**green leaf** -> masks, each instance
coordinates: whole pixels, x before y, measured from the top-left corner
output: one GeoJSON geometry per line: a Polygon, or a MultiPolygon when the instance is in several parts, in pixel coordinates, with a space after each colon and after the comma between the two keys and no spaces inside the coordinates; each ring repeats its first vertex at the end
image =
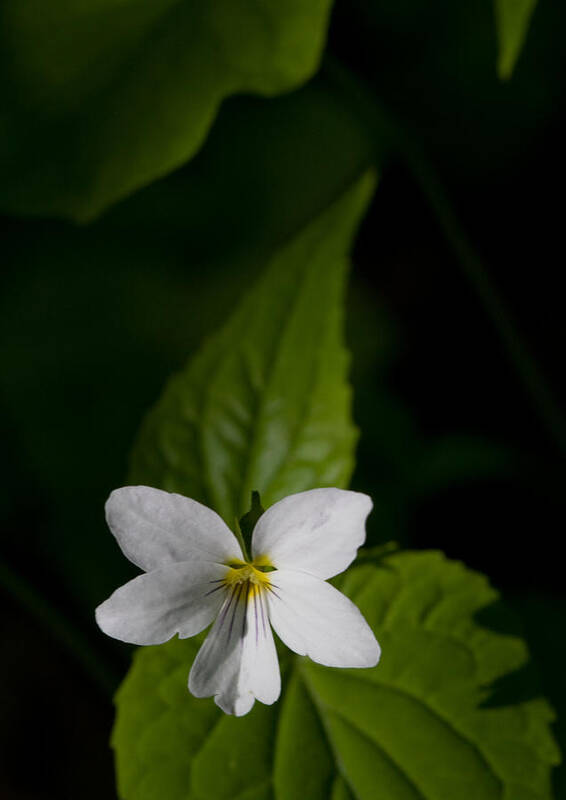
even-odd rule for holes
{"type": "Polygon", "coordinates": [[[146,419],[133,452],[130,480],[185,494],[212,507],[232,526],[248,509],[252,490],[258,490],[266,507],[290,493],[318,486],[346,486],[353,468],[353,451],[357,435],[350,416],[351,392],[346,380],[348,360],[342,341],[342,308],[348,249],[352,236],[375,182],[367,175],[274,255],[258,285],[249,292],[228,322],[169,384],[159,402],[146,419]]]}
{"type": "Polygon", "coordinates": [[[331,0],[265,0],[261,4],[247,0],[128,0],[119,3],[96,0],[75,3],[64,0],[7,0],[2,4],[0,37],[3,108],[0,150],[2,167],[0,204],[17,212],[65,215],[82,220],[93,217],[107,205],[183,164],[199,149],[225,96],[250,91],[269,97],[300,85],[315,72],[323,45],[331,0]]]}
{"type": "Polygon", "coordinates": [[[538,0],[495,0],[496,24],[499,44],[498,65],[498,76],[503,80],[510,78],[524,43],[527,34],[530,21],[538,0]]]}
{"type": "Polygon", "coordinates": [[[506,706],[481,707],[490,698],[490,685],[528,663],[527,649],[519,636],[500,633],[477,622],[478,612],[490,608],[498,597],[485,578],[436,553],[401,552],[385,556],[379,565],[365,564],[348,571],[340,587],[359,605],[383,646],[382,662],[372,670],[327,669],[297,657],[285,668],[283,696],[272,708],[257,704],[249,715],[239,719],[223,715],[210,700],[195,700],[186,689],[187,674],[198,645],[192,640],[174,640],[160,647],[140,649],[117,697],[118,715],[113,737],[122,800],[221,800],[231,798],[366,800],[539,800],[551,800],[550,767],[559,757],[548,727],[553,715],[545,701],[537,697],[531,673],[523,674],[531,683],[524,695],[534,698],[506,706]]]}

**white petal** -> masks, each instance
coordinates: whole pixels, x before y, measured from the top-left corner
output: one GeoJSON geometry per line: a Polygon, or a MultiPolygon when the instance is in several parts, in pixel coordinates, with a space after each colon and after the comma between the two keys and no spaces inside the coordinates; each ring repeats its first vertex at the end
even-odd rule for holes
{"type": "Polygon", "coordinates": [[[181,562],[172,564],[139,576],[118,589],[96,609],[96,622],[105,633],[119,640],[140,645],[150,645],[164,643],[177,633],[182,638],[186,638],[197,634],[210,624],[217,614],[226,594],[222,581],[228,570],[225,566],[203,562],[181,562]]]}
{"type": "Polygon", "coordinates": [[[215,696],[215,702],[227,713],[241,716],[248,713],[256,699],[270,705],[278,699],[281,687],[278,660],[268,617],[265,598],[260,594],[250,592],[242,584],[227,599],[215,623],[195,659],[189,677],[189,690],[197,697],[215,696]]]}
{"type": "Polygon", "coordinates": [[[200,503],[180,495],[144,486],[128,486],[113,491],[106,504],[106,519],[123,552],[129,560],[146,571],[174,562],[196,560],[204,560],[224,563],[242,558],[241,549],[234,535],[218,514],[200,503]]]}
{"type": "Polygon", "coordinates": [[[266,555],[276,567],[301,570],[325,579],[341,572],[354,560],[357,550],[365,540],[365,521],[372,507],[371,499],[365,494],[333,488],[320,488],[288,496],[273,505],[260,517],[253,532],[252,547],[254,557],[266,555]]]}
{"type": "Polygon", "coordinates": [[[329,584],[308,574],[284,570],[270,572],[273,587],[268,599],[270,621],[276,633],[289,648],[300,655],[306,655],[318,663],[333,667],[374,667],[379,660],[380,648],[371,629],[357,607],[344,595],[329,584]]]}

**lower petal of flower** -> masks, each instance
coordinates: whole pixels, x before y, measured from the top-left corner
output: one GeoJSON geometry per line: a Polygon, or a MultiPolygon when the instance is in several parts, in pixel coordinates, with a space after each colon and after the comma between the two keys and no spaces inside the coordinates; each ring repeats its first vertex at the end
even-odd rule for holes
{"type": "Polygon", "coordinates": [[[196,697],[206,697],[214,695],[216,704],[227,713],[241,716],[249,712],[256,698],[267,705],[276,701],[280,693],[280,675],[278,661],[266,607],[265,589],[249,581],[229,585],[226,590],[226,598],[218,616],[207,638],[200,649],[194,662],[189,677],[189,689],[196,697]]]}

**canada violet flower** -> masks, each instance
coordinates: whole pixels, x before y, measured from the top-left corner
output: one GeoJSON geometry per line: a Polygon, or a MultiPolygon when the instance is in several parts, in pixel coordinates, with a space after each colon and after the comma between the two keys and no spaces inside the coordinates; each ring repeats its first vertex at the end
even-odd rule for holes
{"type": "Polygon", "coordinates": [[[142,645],[161,644],[177,634],[182,638],[192,637],[214,623],[196,657],[189,675],[189,691],[198,698],[212,696],[225,713],[245,715],[256,700],[271,705],[280,696],[280,671],[271,627],[290,649],[328,667],[372,667],[379,661],[380,647],[358,607],[325,580],[347,569],[365,538],[365,521],[373,504],[366,494],[326,487],[291,495],[274,504],[260,516],[252,535],[251,559],[247,561],[235,535],[215,512],[192,499],[144,486],[129,486],[111,493],[106,505],[107,522],[125,556],[146,572],[127,583],[96,609],[97,623],[106,634],[126,642],[142,645]]]}

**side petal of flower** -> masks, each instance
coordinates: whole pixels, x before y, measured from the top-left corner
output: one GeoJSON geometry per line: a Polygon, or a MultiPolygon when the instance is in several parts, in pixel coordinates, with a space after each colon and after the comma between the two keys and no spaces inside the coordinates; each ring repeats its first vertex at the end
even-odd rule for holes
{"type": "Polygon", "coordinates": [[[273,572],[272,589],[268,598],[270,620],[276,633],[289,648],[300,655],[307,655],[314,661],[329,667],[352,667],[365,668],[375,666],[379,660],[380,648],[371,629],[357,607],[344,595],[329,584],[308,574],[285,570],[273,572]]]}
{"type": "Polygon", "coordinates": [[[151,645],[164,643],[177,633],[183,639],[197,634],[210,624],[218,612],[223,600],[222,580],[226,573],[226,567],[205,562],[181,562],[166,566],[135,578],[118,589],[96,609],[96,621],[104,633],[122,641],[140,645],[151,645]]]}
{"type": "Polygon", "coordinates": [[[112,492],[105,506],[107,522],[121,549],[128,559],[145,571],[157,568],[169,563],[196,559],[221,562],[242,558],[241,549],[235,537],[221,517],[212,510],[198,502],[180,495],[145,486],[126,486],[112,492]]]}
{"type": "Polygon", "coordinates": [[[266,602],[261,593],[240,585],[227,598],[214,625],[196,657],[189,676],[189,690],[197,697],[208,697],[214,695],[216,704],[227,713],[241,716],[249,712],[256,698],[266,704],[271,704],[278,699],[281,687],[278,660],[267,613],[266,602]]]}
{"type": "Polygon", "coordinates": [[[259,519],[253,533],[252,548],[254,557],[267,556],[277,568],[303,570],[324,579],[342,572],[354,560],[357,550],[365,540],[365,521],[373,505],[369,496],[361,493],[333,488],[320,488],[288,496],[271,506],[259,519]]]}

